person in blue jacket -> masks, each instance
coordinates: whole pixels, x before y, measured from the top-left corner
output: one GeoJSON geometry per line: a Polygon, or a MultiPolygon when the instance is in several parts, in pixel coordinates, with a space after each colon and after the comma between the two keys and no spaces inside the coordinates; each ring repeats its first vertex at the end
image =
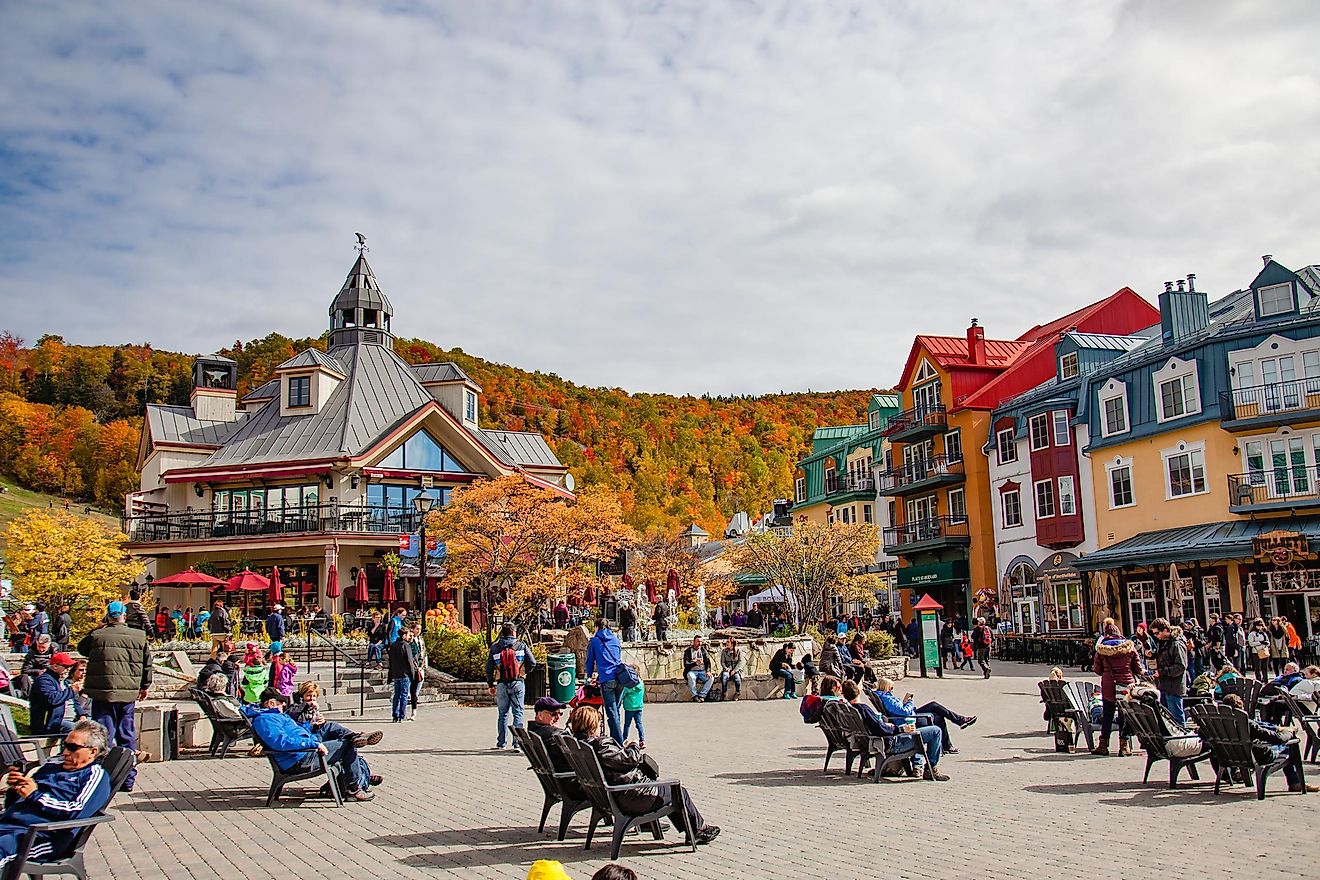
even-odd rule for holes
{"type": "Polygon", "coordinates": [[[621,745],[624,741],[619,715],[619,706],[622,690],[617,681],[618,668],[621,662],[621,642],[611,631],[604,615],[596,618],[596,632],[588,645],[585,663],[585,674],[589,679],[594,677],[600,688],[610,735],[621,745]]]}
{"type": "MultiPolygon", "coordinates": [[[[65,738],[61,758],[52,758],[29,777],[16,768],[11,768],[6,778],[5,810],[0,816],[0,875],[5,873],[30,825],[85,818],[104,810],[112,796],[109,777],[97,761],[104,754],[107,743],[107,730],[95,721],[85,719],[78,722],[65,738]]],[[[69,855],[79,829],[38,833],[27,857],[40,861],[50,861],[69,855]]]]}
{"type": "Polygon", "coordinates": [[[406,608],[400,604],[396,609],[394,614],[390,620],[387,643],[391,645],[400,639],[405,625],[406,608]]]}
{"type": "Polygon", "coordinates": [[[33,735],[62,735],[74,729],[75,702],[76,692],[67,682],[68,671],[77,665],[77,661],[68,653],[60,652],[52,655],[48,668],[35,679],[29,696],[30,712],[30,725],[33,735]]]}
{"type": "Polygon", "coordinates": [[[948,722],[952,722],[962,728],[968,727],[976,722],[977,716],[965,716],[951,711],[938,702],[932,701],[915,707],[911,694],[906,695],[901,702],[893,693],[894,681],[881,676],[877,683],[876,691],[879,695],[881,706],[885,715],[891,718],[914,718],[918,714],[931,715],[934,719],[934,724],[941,730],[941,752],[945,754],[957,754],[957,749],[952,746],[948,731],[948,722]]]}
{"type": "Polygon", "coordinates": [[[259,707],[244,706],[243,711],[249,718],[254,733],[268,753],[275,754],[275,762],[283,772],[295,768],[311,770],[314,763],[314,751],[326,755],[328,763],[339,766],[348,783],[348,797],[358,801],[370,801],[374,796],[369,787],[380,784],[381,777],[371,775],[365,760],[358,754],[352,738],[323,741],[319,735],[313,732],[309,724],[300,724],[284,713],[287,698],[272,689],[267,689],[261,695],[259,707]]]}
{"type": "Polygon", "coordinates": [[[934,725],[917,726],[913,723],[899,723],[883,717],[861,696],[861,690],[856,682],[849,680],[842,683],[843,699],[852,704],[862,719],[869,735],[894,738],[896,747],[905,748],[920,738],[919,746],[913,756],[911,776],[921,775],[928,781],[948,781],[949,777],[939,772],[937,767],[941,754],[941,730],[934,725]]]}
{"type": "Polygon", "coordinates": [[[286,624],[282,614],[283,606],[277,603],[272,606],[271,612],[264,624],[266,632],[271,643],[270,652],[272,656],[279,654],[282,648],[282,643],[286,633],[286,624]]]}

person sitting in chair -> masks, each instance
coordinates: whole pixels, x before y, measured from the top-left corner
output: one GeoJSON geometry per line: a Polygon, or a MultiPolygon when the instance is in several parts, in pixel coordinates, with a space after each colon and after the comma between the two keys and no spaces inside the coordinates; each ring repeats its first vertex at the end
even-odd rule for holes
{"type": "Polygon", "coordinates": [[[949,777],[938,772],[937,767],[941,753],[940,739],[942,735],[940,730],[935,724],[918,727],[914,724],[897,725],[880,716],[862,695],[861,688],[854,682],[850,680],[842,682],[842,692],[844,700],[852,704],[861,717],[868,733],[873,736],[893,737],[896,749],[905,749],[911,745],[915,736],[921,738],[913,758],[909,776],[914,777],[921,775],[928,781],[948,781],[949,777]]]}
{"type": "Polygon", "coordinates": [[[55,736],[66,734],[74,728],[77,709],[75,698],[81,690],[81,685],[72,685],[67,682],[68,671],[78,663],[71,655],[60,651],[51,657],[47,669],[35,678],[29,698],[31,731],[35,735],[49,734],[55,736]]]}
{"type": "MultiPolygon", "coordinates": [[[[1301,760],[1300,752],[1296,740],[1280,733],[1275,725],[1257,721],[1248,715],[1248,723],[1256,760],[1261,763],[1271,763],[1286,756],[1290,759],[1282,768],[1290,792],[1300,793],[1304,791],[1310,793],[1320,791],[1320,787],[1308,783],[1303,785],[1300,774],[1301,760]]],[[[1222,701],[1224,705],[1245,712],[1244,702],[1238,694],[1229,694],[1222,701]]]]}
{"type": "Polygon", "coordinates": [[[893,694],[894,682],[888,678],[879,677],[876,688],[884,714],[892,718],[910,718],[919,714],[926,714],[934,717],[936,726],[942,731],[941,752],[945,754],[957,754],[957,749],[952,746],[948,731],[948,723],[952,722],[962,728],[968,727],[976,722],[977,716],[965,716],[948,709],[938,702],[930,701],[918,707],[914,705],[913,695],[909,693],[900,701],[893,694]]]}
{"type": "MultiPolygon", "coordinates": [[[[594,751],[609,785],[632,785],[658,778],[658,769],[636,745],[621,746],[611,736],[603,735],[604,725],[600,711],[591,706],[581,705],[574,709],[568,720],[568,731],[594,751]]],[[[678,786],[678,798],[669,816],[678,830],[686,830],[691,822],[696,843],[704,845],[714,840],[720,832],[719,827],[707,824],[691,799],[685,786],[678,786]]],[[[657,810],[662,804],[662,797],[655,788],[638,788],[614,794],[619,807],[632,815],[642,815],[657,810]]]]}
{"type": "Polygon", "coordinates": [[[348,786],[348,797],[358,801],[369,801],[375,796],[370,790],[371,785],[379,785],[382,780],[380,776],[372,776],[366,763],[358,754],[353,739],[324,740],[307,725],[299,724],[284,712],[287,698],[268,687],[260,696],[259,708],[245,706],[244,711],[250,719],[254,734],[268,751],[274,753],[274,761],[281,771],[310,772],[316,765],[315,751],[325,756],[329,764],[338,766],[348,786]]]}
{"type": "MultiPolygon", "coordinates": [[[[14,767],[8,773],[4,812],[0,816],[0,874],[6,874],[30,825],[90,817],[104,809],[112,796],[109,776],[97,761],[106,751],[107,731],[100,723],[85,719],[76,723],[63,741],[62,758],[52,758],[29,777],[14,767]]],[[[34,860],[49,861],[69,854],[80,828],[50,832],[39,832],[27,857],[34,860]]]]}
{"type": "Polygon", "coordinates": [[[383,732],[379,730],[363,733],[356,732],[335,721],[325,719],[319,706],[320,690],[319,684],[314,681],[304,681],[299,686],[293,701],[286,710],[286,714],[298,723],[306,725],[325,742],[349,738],[357,748],[378,744],[383,738],[383,732]]]}

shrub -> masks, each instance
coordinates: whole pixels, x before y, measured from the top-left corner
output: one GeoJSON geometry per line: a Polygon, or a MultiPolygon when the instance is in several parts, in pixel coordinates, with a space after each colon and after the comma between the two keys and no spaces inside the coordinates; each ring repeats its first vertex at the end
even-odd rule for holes
{"type": "Polygon", "coordinates": [[[483,637],[476,634],[444,628],[428,629],[426,636],[427,653],[431,665],[461,681],[484,681],[487,650],[483,637]]]}
{"type": "Polygon", "coordinates": [[[892,634],[878,631],[870,631],[865,634],[865,643],[868,659],[883,660],[895,657],[896,647],[892,634]]]}

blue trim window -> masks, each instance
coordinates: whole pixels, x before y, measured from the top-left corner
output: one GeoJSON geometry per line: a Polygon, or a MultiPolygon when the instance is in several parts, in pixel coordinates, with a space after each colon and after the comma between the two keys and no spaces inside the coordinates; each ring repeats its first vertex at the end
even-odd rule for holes
{"type": "Polygon", "coordinates": [[[465,390],[465,416],[466,420],[475,423],[477,419],[477,397],[475,393],[469,390],[465,390]]]}
{"type": "Polygon", "coordinates": [[[307,407],[311,406],[310,397],[310,376],[293,376],[288,378],[288,407],[293,408],[307,407]]]}

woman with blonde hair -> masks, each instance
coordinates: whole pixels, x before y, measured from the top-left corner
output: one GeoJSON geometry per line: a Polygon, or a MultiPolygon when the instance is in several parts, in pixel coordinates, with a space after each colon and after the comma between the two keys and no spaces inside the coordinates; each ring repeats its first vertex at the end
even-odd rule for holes
{"type": "MultiPolygon", "coordinates": [[[[623,747],[604,731],[604,722],[600,711],[595,706],[579,705],[570,715],[567,724],[568,731],[596,754],[607,782],[612,785],[636,785],[658,778],[658,770],[653,761],[648,762],[640,749],[634,743],[623,747]]],[[[685,786],[679,785],[669,817],[679,831],[693,828],[695,841],[703,845],[712,842],[721,830],[716,826],[708,825],[693,803],[685,786]]],[[[617,793],[614,798],[623,810],[633,815],[641,815],[659,809],[664,802],[656,788],[644,787],[617,793]]]]}

